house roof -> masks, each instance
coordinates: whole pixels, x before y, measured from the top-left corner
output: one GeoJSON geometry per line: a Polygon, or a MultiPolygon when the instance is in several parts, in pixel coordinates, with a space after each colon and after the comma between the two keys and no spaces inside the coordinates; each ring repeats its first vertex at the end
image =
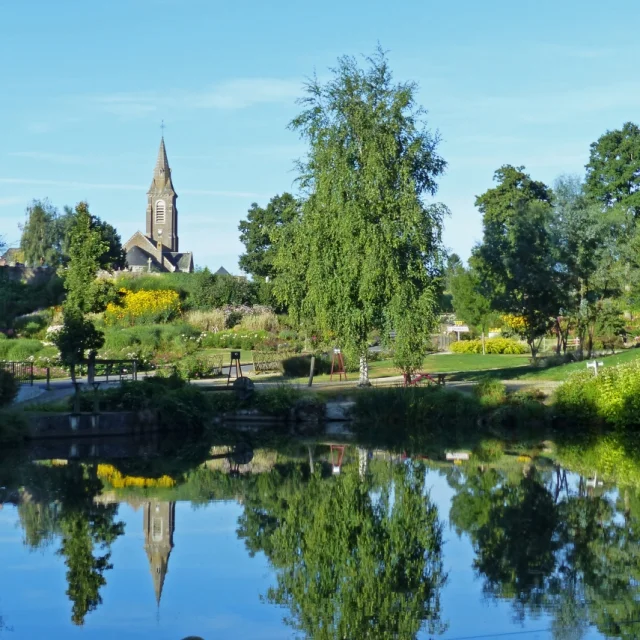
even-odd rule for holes
{"type": "Polygon", "coordinates": [[[215,273],[214,275],[220,275],[227,276],[231,275],[225,268],[221,266],[215,273]]]}

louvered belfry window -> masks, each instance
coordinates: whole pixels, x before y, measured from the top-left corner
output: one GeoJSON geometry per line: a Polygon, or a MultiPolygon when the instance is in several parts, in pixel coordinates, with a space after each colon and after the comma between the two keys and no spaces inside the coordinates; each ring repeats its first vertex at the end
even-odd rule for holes
{"type": "Polygon", "coordinates": [[[156,224],[165,224],[165,203],[163,200],[159,200],[156,202],[155,213],[155,220],[156,224]]]}

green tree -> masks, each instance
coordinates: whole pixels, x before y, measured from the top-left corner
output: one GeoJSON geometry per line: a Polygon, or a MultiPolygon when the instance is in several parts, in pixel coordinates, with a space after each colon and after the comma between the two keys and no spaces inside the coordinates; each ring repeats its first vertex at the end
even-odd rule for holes
{"type": "Polygon", "coordinates": [[[620,130],[607,131],[595,142],[591,144],[589,161],[586,166],[586,191],[588,196],[596,201],[604,208],[618,206],[635,218],[640,215],[640,128],[635,124],[627,121],[620,130]]]}
{"type": "Polygon", "coordinates": [[[102,237],[101,233],[94,227],[93,220],[86,203],[82,202],[77,205],[75,214],[76,218],[70,232],[68,249],[69,263],[61,272],[67,294],[65,305],[65,310],[73,310],[83,314],[101,310],[95,308],[97,292],[96,276],[101,264],[103,257],[108,251],[108,244],[102,237]]]}
{"type": "Polygon", "coordinates": [[[537,354],[538,340],[551,327],[551,318],[557,315],[562,302],[559,273],[551,235],[552,212],[551,207],[551,192],[543,183],[531,180],[522,167],[515,168],[506,164],[496,171],[494,178],[499,184],[476,198],[476,205],[483,215],[483,243],[474,249],[469,265],[477,272],[483,287],[488,293],[492,308],[498,312],[523,317],[524,324],[521,335],[528,342],[533,358],[537,354]]]}
{"type": "Polygon", "coordinates": [[[258,285],[245,279],[227,275],[219,275],[213,274],[206,268],[192,275],[195,280],[191,297],[193,305],[199,309],[219,308],[228,305],[250,305],[256,303],[258,285]]]}
{"type": "Polygon", "coordinates": [[[75,214],[76,218],[71,228],[69,240],[69,264],[60,271],[67,294],[64,306],[64,317],[63,326],[56,336],[54,340],[60,351],[62,361],[71,368],[71,377],[75,382],[75,368],[83,359],[87,350],[90,362],[95,360],[96,352],[104,342],[104,334],[96,329],[93,323],[85,317],[87,313],[103,311],[107,298],[104,286],[95,279],[104,256],[109,250],[109,245],[103,238],[100,230],[96,228],[86,203],[82,202],[77,205],[75,214]]]}
{"type": "Polygon", "coordinates": [[[62,251],[61,246],[62,238],[58,211],[46,200],[34,200],[27,208],[27,221],[22,227],[20,247],[24,253],[25,264],[34,267],[44,265],[57,267],[62,259],[62,251]]]}
{"type": "Polygon", "coordinates": [[[497,315],[491,308],[487,292],[483,290],[482,282],[478,274],[472,269],[465,269],[461,265],[450,278],[450,289],[452,296],[452,303],[457,317],[481,332],[483,348],[483,354],[485,353],[484,338],[492,323],[496,321],[497,315]]]}
{"type": "MultiPolygon", "coordinates": [[[[110,224],[96,216],[90,214],[90,228],[97,233],[101,240],[106,244],[106,248],[99,258],[99,268],[107,271],[120,270],[126,266],[126,253],[122,246],[120,237],[115,228],[110,224]]],[[[77,224],[85,224],[84,219],[79,216],[78,206],[75,210],[65,206],[64,213],[58,220],[59,232],[62,238],[61,247],[64,261],[68,261],[71,256],[71,246],[77,224]]]]}
{"type": "Polygon", "coordinates": [[[240,222],[239,227],[241,241],[245,246],[245,253],[240,256],[239,263],[242,270],[255,277],[272,279],[275,275],[274,259],[276,251],[274,244],[274,240],[277,230],[300,216],[300,202],[290,194],[285,192],[272,198],[264,209],[256,203],[252,204],[248,212],[247,219],[240,222]]]}
{"type": "Polygon", "coordinates": [[[86,319],[75,308],[65,308],[62,328],[55,334],[53,341],[59,350],[62,363],[70,368],[71,378],[75,383],[76,377],[76,367],[84,361],[87,353],[90,361],[94,360],[97,352],[104,344],[104,333],[97,329],[91,320],[86,319]]]}
{"type": "Polygon", "coordinates": [[[380,50],[368,60],[369,68],[361,69],[354,58],[341,57],[331,79],[323,85],[316,77],[307,84],[302,113],[292,121],[291,127],[310,143],[306,159],[299,164],[299,181],[305,195],[300,217],[283,227],[277,235],[276,273],[276,294],[296,320],[332,334],[343,349],[357,353],[360,359],[360,384],[368,384],[367,337],[372,329],[385,329],[383,335],[396,326],[399,339],[408,326],[422,336],[414,344],[423,348],[435,320],[441,285],[443,254],[441,242],[442,219],[447,210],[443,205],[425,205],[423,195],[433,195],[446,164],[436,151],[439,139],[426,128],[423,110],[415,104],[416,85],[410,83],[394,84],[385,54],[380,50]]]}

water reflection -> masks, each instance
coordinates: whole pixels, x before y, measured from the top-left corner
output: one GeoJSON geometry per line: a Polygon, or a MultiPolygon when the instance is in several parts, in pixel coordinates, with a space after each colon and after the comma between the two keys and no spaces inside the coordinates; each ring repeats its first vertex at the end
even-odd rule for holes
{"type": "MultiPolygon", "coordinates": [[[[190,592],[180,565],[170,573],[169,562],[180,550],[177,536],[186,514],[175,507],[186,501],[195,509],[222,500],[238,505],[238,515],[229,523],[244,546],[246,563],[266,561],[271,570],[261,598],[242,602],[248,618],[256,608],[272,607],[277,619],[286,611],[280,637],[292,634],[310,638],[409,638],[474,634],[478,622],[461,616],[479,578],[485,600],[512,611],[500,630],[547,629],[540,637],[575,639],[586,637],[636,638],[640,616],[640,501],[632,488],[619,489],[570,473],[551,462],[509,459],[493,465],[446,465],[348,446],[338,471],[329,443],[288,443],[280,449],[253,448],[245,442],[238,446],[217,445],[195,455],[97,459],[95,453],[83,460],[49,460],[0,466],[0,501],[15,507],[24,547],[55,558],[63,567],[73,626],[83,625],[101,605],[108,580],[125,566],[114,566],[113,551],[124,537],[136,537],[135,548],[145,555],[157,610],[180,591],[190,592]],[[451,564],[449,532],[454,533],[471,554],[465,572],[448,575],[451,564]],[[456,608],[444,606],[459,592],[456,608]],[[124,510],[138,513],[137,526],[124,510]]],[[[201,590],[224,582],[224,575],[212,581],[207,573],[221,563],[213,548],[210,558],[201,548],[201,590]]],[[[211,524],[201,509],[187,520],[211,524]]],[[[19,636],[21,619],[10,619],[19,636]]],[[[144,607],[142,596],[136,594],[135,607],[144,607]]],[[[29,615],[42,615],[36,603],[29,615]]]]}

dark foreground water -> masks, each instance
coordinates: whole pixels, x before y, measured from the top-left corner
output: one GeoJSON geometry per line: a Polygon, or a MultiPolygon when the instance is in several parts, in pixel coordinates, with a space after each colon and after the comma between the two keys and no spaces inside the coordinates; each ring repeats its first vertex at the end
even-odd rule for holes
{"type": "Polygon", "coordinates": [[[0,559],[0,638],[149,638],[177,640],[190,635],[212,638],[505,638],[636,638],[640,636],[640,504],[634,492],[569,473],[550,462],[508,458],[496,466],[458,465],[408,460],[382,452],[366,452],[351,445],[345,450],[340,474],[332,473],[341,452],[319,443],[310,446],[314,471],[311,475],[307,446],[291,444],[285,450],[259,449],[228,459],[222,447],[214,459],[189,461],[170,456],[104,459],[93,449],[94,459],[14,460],[1,464],[0,559]]]}

